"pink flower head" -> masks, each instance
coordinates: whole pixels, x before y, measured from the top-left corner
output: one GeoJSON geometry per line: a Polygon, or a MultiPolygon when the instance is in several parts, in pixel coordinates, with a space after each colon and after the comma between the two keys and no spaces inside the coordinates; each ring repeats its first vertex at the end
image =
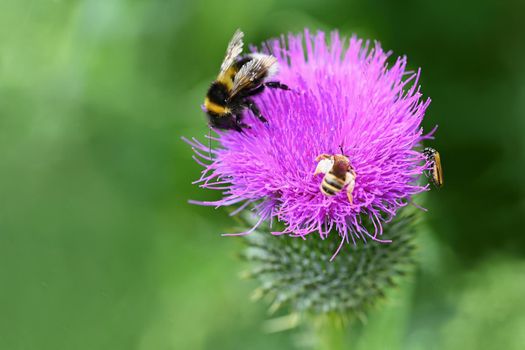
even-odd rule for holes
{"type": "Polygon", "coordinates": [[[259,218],[257,225],[251,230],[240,234],[249,233],[264,221],[276,219],[284,224],[284,230],[273,234],[290,234],[301,238],[315,231],[324,239],[331,232],[338,232],[343,243],[368,238],[379,241],[383,223],[391,220],[398,210],[409,203],[413,195],[429,189],[416,182],[428,166],[418,148],[422,140],[431,137],[423,134],[421,123],[430,100],[423,100],[418,85],[419,72],[406,72],[406,57],[399,57],[389,69],[387,63],[390,54],[383,51],[379,43],[371,44],[355,37],[345,40],[336,32],[331,33],[329,45],[322,31],[314,35],[305,30],[304,35],[289,35],[286,43],[285,38],[269,40],[262,50],[277,57],[280,67],[276,80],[288,85],[293,91],[269,89],[254,99],[269,124],[264,124],[246,110],[244,121],[252,127],[243,132],[215,130],[217,137],[212,137],[221,146],[211,150],[212,158],[207,156],[210,147],[194,139],[186,141],[193,146],[196,160],[204,167],[201,178],[197,182],[202,187],[222,191],[223,198],[215,202],[194,202],[200,204],[220,207],[241,204],[233,215],[250,205],[259,218]],[[313,175],[319,162],[315,159],[322,154],[336,155],[341,153],[347,157],[355,173],[351,203],[344,189],[333,197],[323,194],[319,188],[324,174],[313,175]],[[371,226],[365,227],[364,222],[372,222],[371,226]]]}

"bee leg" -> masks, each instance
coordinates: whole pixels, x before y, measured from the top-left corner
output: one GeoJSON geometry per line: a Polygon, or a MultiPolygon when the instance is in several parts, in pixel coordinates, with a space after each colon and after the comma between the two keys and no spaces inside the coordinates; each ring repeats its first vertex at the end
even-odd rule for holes
{"type": "Polygon", "coordinates": [[[247,124],[240,122],[237,124],[236,125],[236,130],[241,131],[243,131],[243,129],[251,129],[251,127],[247,124]]]}
{"type": "Polygon", "coordinates": [[[286,85],[276,81],[271,81],[273,82],[267,82],[263,84],[265,86],[271,88],[275,88],[285,90],[290,90],[290,88],[286,85]]]}
{"type": "Polygon", "coordinates": [[[319,162],[320,160],[327,159],[331,158],[331,155],[327,154],[322,154],[318,156],[317,156],[315,160],[317,161],[315,162],[319,162]]]}
{"type": "Polygon", "coordinates": [[[251,100],[246,100],[246,105],[259,120],[264,123],[268,123],[267,119],[262,115],[259,109],[255,103],[251,100]]]}
{"type": "Polygon", "coordinates": [[[265,85],[261,85],[256,88],[243,93],[240,93],[239,96],[244,98],[254,96],[260,94],[265,89],[265,85]]]}
{"type": "Polygon", "coordinates": [[[234,127],[236,131],[242,132],[244,128],[245,129],[250,129],[252,128],[248,125],[242,122],[242,113],[240,113],[235,115],[235,123],[234,127]]]}
{"type": "Polygon", "coordinates": [[[279,82],[266,82],[253,89],[243,93],[240,93],[239,96],[244,98],[254,96],[259,94],[262,93],[265,88],[265,87],[272,88],[276,88],[286,90],[290,90],[290,88],[286,85],[279,82]]]}
{"type": "Polygon", "coordinates": [[[347,186],[347,197],[351,205],[353,205],[353,191],[355,187],[355,183],[356,175],[355,171],[352,170],[346,173],[345,183],[347,186]]]}
{"type": "Polygon", "coordinates": [[[347,197],[349,201],[350,204],[353,205],[353,195],[352,193],[353,189],[348,188],[347,191],[347,197]]]}

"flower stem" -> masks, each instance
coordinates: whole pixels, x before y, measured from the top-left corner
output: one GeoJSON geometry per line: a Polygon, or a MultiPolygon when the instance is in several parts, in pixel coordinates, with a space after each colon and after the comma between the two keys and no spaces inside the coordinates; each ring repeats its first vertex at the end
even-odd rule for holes
{"type": "Polygon", "coordinates": [[[334,320],[324,320],[321,324],[316,326],[316,333],[318,341],[318,348],[321,350],[347,350],[352,348],[351,343],[351,333],[350,329],[351,325],[345,324],[338,322],[334,320]]]}

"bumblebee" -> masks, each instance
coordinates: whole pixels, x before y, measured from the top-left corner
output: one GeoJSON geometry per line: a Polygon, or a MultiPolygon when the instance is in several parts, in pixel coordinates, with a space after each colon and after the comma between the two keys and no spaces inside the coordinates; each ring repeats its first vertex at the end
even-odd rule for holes
{"type": "Polygon", "coordinates": [[[437,187],[443,187],[443,174],[439,152],[432,148],[428,147],[423,150],[423,154],[431,166],[431,174],[429,174],[430,181],[437,187]]]}
{"type": "Polygon", "coordinates": [[[325,174],[319,188],[323,194],[327,196],[333,196],[342,191],[345,186],[347,186],[346,191],[347,197],[350,203],[353,204],[353,192],[355,185],[356,174],[353,168],[350,164],[348,157],[342,154],[329,155],[327,154],[321,154],[315,159],[318,163],[314,175],[322,173],[325,174]]]}
{"type": "Polygon", "coordinates": [[[268,122],[257,106],[250,98],[259,94],[267,87],[289,90],[288,86],[275,81],[266,81],[271,77],[276,74],[278,67],[276,58],[270,55],[255,53],[241,55],[243,47],[243,32],[237,29],[227,47],[226,54],[217,77],[208,90],[204,103],[204,107],[209,119],[209,123],[212,128],[241,131],[250,127],[242,122],[243,112],[247,107],[262,122],[268,122]]]}

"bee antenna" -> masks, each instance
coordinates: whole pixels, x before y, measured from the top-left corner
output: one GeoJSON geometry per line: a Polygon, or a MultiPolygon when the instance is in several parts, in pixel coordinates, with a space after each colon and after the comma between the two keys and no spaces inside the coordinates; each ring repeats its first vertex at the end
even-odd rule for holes
{"type": "Polygon", "coordinates": [[[341,144],[340,143],[339,148],[340,150],[342,155],[344,155],[343,145],[341,144]]]}

